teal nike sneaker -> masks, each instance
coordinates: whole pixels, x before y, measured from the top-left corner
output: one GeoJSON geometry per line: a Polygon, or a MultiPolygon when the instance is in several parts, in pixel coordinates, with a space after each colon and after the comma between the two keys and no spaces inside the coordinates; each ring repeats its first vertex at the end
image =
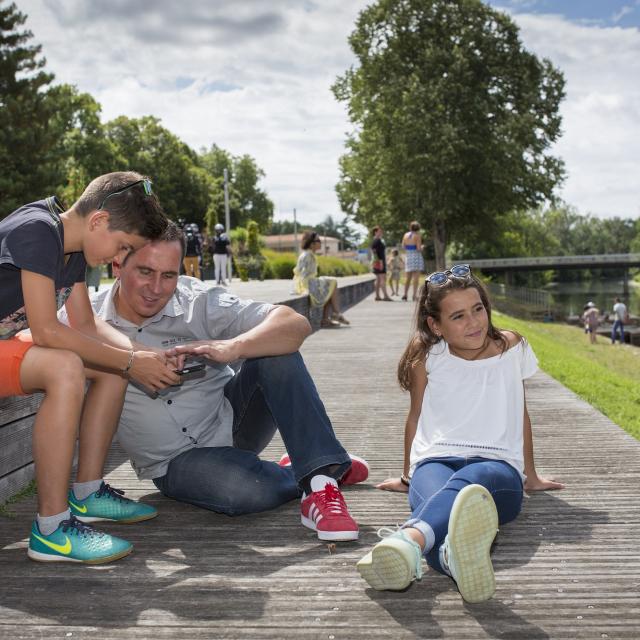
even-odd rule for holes
{"type": "Polygon", "coordinates": [[[136,502],[127,498],[123,497],[124,491],[116,489],[103,482],[98,490],[83,500],[77,499],[72,490],[69,491],[68,498],[71,514],[83,522],[88,523],[100,521],[106,521],[124,523],[135,523],[156,517],[158,513],[154,507],[143,503],[136,502]]]}
{"type": "Polygon", "coordinates": [[[33,560],[43,562],[76,562],[88,564],[98,564],[111,562],[121,558],[131,553],[133,546],[125,540],[97,531],[92,527],[81,522],[73,516],[61,522],[57,529],[51,535],[42,535],[36,521],[33,522],[28,547],[28,557],[33,560]]]}

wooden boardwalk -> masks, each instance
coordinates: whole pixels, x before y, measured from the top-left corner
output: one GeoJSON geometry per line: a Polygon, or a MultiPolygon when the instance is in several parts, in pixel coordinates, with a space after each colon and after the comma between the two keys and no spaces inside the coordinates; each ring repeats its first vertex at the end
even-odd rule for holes
{"type": "MultiPolygon", "coordinates": [[[[302,349],[339,436],[348,449],[367,458],[372,466],[370,482],[345,490],[347,501],[361,528],[360,542],[337,544],[334,553],[300,525],[298,505],[293,503],[266,514],[232,519],[162,498],[151,482],[138,482],[121,453],[115,448],[109,464],[109,480],[135,498],[142,498],[158,507],[161,516],[144,524],[108,527],[135,543],[134,554],[119,562],[101,567],[46,565],[30,562],[25,555],[26,537],[36,502],[32,498],[14,506],[15,519],[0,518],[0,638],[192,639],[241,638],[333,639],[368,638],[534,638],[640,638],[640,443],[546,375],[538,374],[528,383],[528,401],[533,422],[538,469],[567,483],[565,491],[530,496],[518,521],[503,528],[494,557],[498,588],[494,600],[478,605],[465,605],[448,578],[429,572],[404,593],[374,592],[359,577],[353,565],[377,539],[377,528],[402,522],[407,514],[406,496],[376,491],[372,484],[400,471],[403,423],[408,400],[394,382],[396,362],[410,331],[411,304],[375,302],[369,298],[349,311],[353,327],[319,332],[310,337],[302,349]]],[[[273,442],[266,455],[275,460],[284,451],[280,442],[273,442]]]]}

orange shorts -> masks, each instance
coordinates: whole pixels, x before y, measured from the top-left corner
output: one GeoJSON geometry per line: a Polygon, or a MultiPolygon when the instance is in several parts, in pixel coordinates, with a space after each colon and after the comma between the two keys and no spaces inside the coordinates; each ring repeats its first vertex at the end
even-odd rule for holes
{"type": "Polygon", "coordinates": [[[0,397],[4,397],[18,395],[26,395],[21,386],[20,381],[20,368],[26,352],[33,346],[33,341],[30,333],[22,333],[5,340],[0,340],[0,397]]]}

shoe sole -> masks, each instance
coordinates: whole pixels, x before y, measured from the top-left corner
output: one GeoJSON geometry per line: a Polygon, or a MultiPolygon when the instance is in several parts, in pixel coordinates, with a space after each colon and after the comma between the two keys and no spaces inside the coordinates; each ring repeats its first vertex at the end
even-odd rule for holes
{"type": "Polygon", "coordinates": [[[406,554],[402,548],[406,544],[401,541],[390,539],[379,543],[356,564],[357,569],[363,579],[375,590],[393,590],[398,591],[406,589],[415,578],[411,562],[406,558],[406,554]]]}
{"type": "Polygon", "coordinates": [[[132,524],[152,519],[157,517],[158,513],[157,513],[143,515],[128,519],[115,519],[99,517],[86,517],[81,515],[73,514],[79,520],[83,522],[88,524],[96,522],[110,522],[122,524],[132,524]]]}
{"type": "Polygon", "coordinates": [[[448,535],[450,554],[455,566],[456,582],[459,591],[464,600],[471,603],[483,602],[491,598],[495,592],[495,578],[490,555],[491,546],[498,529],[498,516],[495,504],[489,491],[480,485],[471,485],[461,490],[455,501],[449,518],[448,535]]]}
{"type": "Polygon", "coordinates": [[[125,551],[105,557],[87,560],[82,560],[59,555],[47,554],[35,551],[29,548],[27,554],[30,559],[39,562],[66,562],[88,564],[103,564],[115,561],[128,555],[132,552],[133,548],[132,546],[125,551]]]}
{"type": "Polygon", "coordinates": [[[353,541],[358,539],[359,535],[359,531],[326,531],[318,530],[314,521],[301,515],[301,523],[306,527],[316,532],[319,539],[325,541],[353,541]]]}

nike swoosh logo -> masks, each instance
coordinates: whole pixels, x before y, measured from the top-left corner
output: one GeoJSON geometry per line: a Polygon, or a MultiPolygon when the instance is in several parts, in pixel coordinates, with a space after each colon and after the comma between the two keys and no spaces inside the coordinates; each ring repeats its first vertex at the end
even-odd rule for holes
{"type": "Polygon", "coordinates": [[[87,511],[87,507],[85,506],[79,506],[69,500],[69,504],[76,510],[81,513],[86,513],[87,511]]]}
{"type": "Polygon", "coordinates": [[[68,555],[71,553],[72,547],[70,539],[65,535],[66,543],[63,545],[61,545],[48,541],[34,533],[33,536],[45,545],[58,552],[64,555],[68,555]]]}

